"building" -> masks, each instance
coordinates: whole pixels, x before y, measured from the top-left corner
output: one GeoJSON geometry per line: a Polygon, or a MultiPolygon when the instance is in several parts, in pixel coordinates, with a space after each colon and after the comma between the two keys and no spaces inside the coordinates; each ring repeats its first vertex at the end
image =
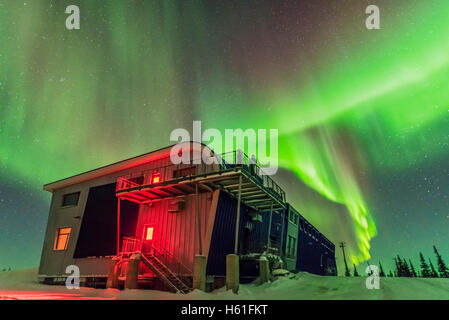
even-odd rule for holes
{"type": "MultiPolygon", "coordinates": [[[[257,260],[261,254],[282,259],[289,270],[336,275],[335,246],[297,212],[286,200],[286,195],[270,176],[262,175],[259,167],[239,151],[218,155],[206,146],[193,143],[185,143],[184,148],[189,150],[192,161],[186,164],[173,164],[170,158],[171,146],[45,185],[44,190],[53,193],[39,270],[39,278],[41,282],[50,284],[65,281],[67,265],[76,265],[80,268],[81,284],[89,286],[105,286],[112,258],[120,265],[119,280],[123,283],[129,258],[135,251],[142,252],[142,262],[139,266],[138,287],[165,288],[187,292],[192,285],[192,272],[195,255],[205,255],[206,259],[207,285],[209,289],[223,285],[226,272],[226,254],[238,253],[240,257],[240,280],[247,281],[254,279],[258,274],[257,260]],[[212,164],[192,160],[199,158],[199,151],[214,160],[212,164]],[[242,158],[238,165],[236,158],[242,158]]],[[[275,260],[269,262],[272,268],[275,260]]]]}

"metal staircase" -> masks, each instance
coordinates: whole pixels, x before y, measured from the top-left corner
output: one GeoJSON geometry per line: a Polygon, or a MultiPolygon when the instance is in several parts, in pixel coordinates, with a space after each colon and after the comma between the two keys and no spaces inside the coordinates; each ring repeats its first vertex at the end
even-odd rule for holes
{"type": "Polygon", "coordinates": [[[157,257],[153,255],[147,255],[142,253],[141,256],[142,262],[160,279],[170,288],[176,292],[185,294],[193,290],[186,284],[174,273],[161,261],[157,257]]]}
{"type": "Polygon", "coordinates": [[[128,258],[133,252],[139,252],[141,256],[141,262],[145,266],[158,278],[163,281],[168,288],[175,292],[185,294],[192,291],[192,287],[191,278],[193,275],[192,271],[182,263],[176,259],[171,253],[159,244],[149,242],[134,238],[124,238],[123,240],[121,261],[126,257],[128,258]]]}

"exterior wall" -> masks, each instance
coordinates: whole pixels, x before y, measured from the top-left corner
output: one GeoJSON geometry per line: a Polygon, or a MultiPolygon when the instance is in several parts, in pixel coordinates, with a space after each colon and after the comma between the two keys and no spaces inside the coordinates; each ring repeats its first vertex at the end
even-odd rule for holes
{"type": "Polygon", "coordinates": [[[336,275],[335,252],[335,246],[306,220],[300,215],[300,224],[298,232],[298,245],[296,269],[300,271],[304,271],[320,275],[331,274],[336,275]],[[329,273],[328,268],[334,269],[334,272],[329,273]]]}
{"type": "MultiPolygon", "coordinates": [[[[146,225],[154,226],[153,241],[157,247],[159,245],[170,253],[175,259],[191,269],[193,268],[193,259],[196,254],[199,254],[199,241],[198,222],[196,194],[191,194],[176,200],[184,200],[186,205],[184,210],[180,212],[168,212],[169,203],[174,199],[163,200],[150,203],[152,204],[141,205],[136,233],[137,238],[142,239],[144,234],[144,229],[146,225]]],[[[209,219],[214,219],[215,211],[211,212],[212,205],[214,197],[212,191],[198,194],[199,200],[199,208],[201,220],[201,235],[203,254],[209,249],[209,242],[206,238],[207,230],[210,224],[209,219]]]]}
{"type": "MultiPolygon", "coordinates": [[[[167,167],[166,175],[161,178],[171,177],[172,171],[186,165],[174,166],[168,156],[151,162],[135,166],[124,170],[53,191],[47,228],[44,241],[39,270],[39,276],[64,276],[66,267],[73,264],[80,267],[81,276],[106,276],[111,256],[74,259],[74,254],[80,231],[90,188],[115,183],[119,177],[131,174],[135,176],[144,171],[151,171],[157,168],[167,167]],[[54,242],[57,229],[63,227],[72,227],[67,249],[63,251],[53,251],[54,242]],[[80,191],[78,206],[62,207],[63,195],[80,191]]],[[[180,213],[169,213],[167,207],[171,199],[157,201],[140,207],[136,233],[136,237],[142,237],[145,224],[153,224],[155,228],[155,238],[162,242],[162,246],[174,255],[176,258],[191,269],[194,255],[199,253],[198,225],[195,194],[178,199],[184,199],[187,207],[180,213]]],[[[204,255],[208,256],[207,275],[225,275],[225,255],[234,252],[235,231],[237,200],[226,193],[217,190],[200,194],[201,234],[204,255]]],[[[297,238],[297,256],[285,257],[288,270],[301,270],[319,274],[323,274],[325,268],[335,266],[335,246],[299,215],[304,225],[309,225],[315,236],[291,222],[287,213],[293,208],[282,212],[273,212],[270,237],[280,245],[281,255],[286,253],[288,235],[297,238]]],[[[268,238],[269,212],[260,212],[263,222],[253,221],[251,217],[252,211],[242,203],[239,230],[239,253],[261,251],[257,245],[264,246],[268,238]]],[[[199,164],[197,174],[211,168],[199,164]]]]}
{"type": "MultiPolygon", "coordinates": [[[[237,203],[237,199],[232,197],[225,192],[220,192],[213,229],[208,256],[206,270],[206,275],[219,276],[224,276],[226,273],[226,255],[229,254],[234,253],[237,203]]],[[[243,231],[245,218],[241,218],[248,214],[249,208],[243,204],[241,204],[239,231],[239,235],[241,235],[243,231]]]]}
{"type": "Polygon", "coordinates": [[[65,275],[65,270],[68,265],[79,265],[81,276],[90,276],[107,275],[109,258],[97,259],[75,259],[73,258],[76,245],[90,188],[104,185],[116,182],[119,177],[135,172],[139,172],[168,165],[171,163],[170,158],[166,157],[160,159],[111,174],[53,191],[47,227],[45,235],[39,270],[39,276],[58,276],[65,275]],[[67,249],[68,250],[58,251],[53,250],[54,242],[57,229],[63,227],[72,227],[67,249]],[[62,207],[63,195],[80,191],[79,201],[77,206],[69,207],[62,207]]]}
{"type": "Polygon", "coordinates": [[[290,206],[288,206],[288,215],[286,221],[287,229],[286,227],[285,248],[285,255],[286,269],[291,270],[295,270],[296,268],[297,255],[298,245],[298,228],[300,219],[300,215],[290,206]],[[291,237],[295,240],[290,242],[290,253],[289,250],[289,237],[291,237]]]}

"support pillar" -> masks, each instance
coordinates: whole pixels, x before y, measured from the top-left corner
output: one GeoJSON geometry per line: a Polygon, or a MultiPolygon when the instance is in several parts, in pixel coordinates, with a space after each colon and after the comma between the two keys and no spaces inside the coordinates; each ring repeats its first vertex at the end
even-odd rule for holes
{"type": "Polygon", "coordinates": [[[261,283],[265,283],[269,281],[270,277],[270,273],[269,262],[264,256],[263,258],[259,260],[259,267],[260,279],[261,283]]]}
{"type": "Polygon", "coordinates": [[[199,248],[199,255],[202,255],[202,232],[201,221],[200,202],[198,188],[198,183],[196,183],[195,186],[196,207],[197,215],[198,230],[199,248]]]}
{"type": "Polygon", "coordinates": [[[241,196],[242,175],[242,173],[240,173],[239,178],[238,194],[237,211],[236,223],[235,232],[235,241],[234,254],[237,255],[238,253],[238,248],[239,242],[238,244],[239,236],[240,216],[241,196]]]}
{"type": "Polygon", "coordinates": [[[206,256],[202,255],[197,255],[194,257],[193,274],[193,289],[198,289],[204,291],[206,290],[206,256]]]}
{"type": "Polygon", "coordinates": [[[109,265],[108,276],[106,286],[106,288],[118,288],[118,278],[120,273],[120,269],[119,265],[120,259],[119,257],[113,257],[110,261],[109,265]]]}
{"type": "Polygon", "coordinates": [[[237,293],[239,288],[239,256],[235,254],[228,254],[226,257],[226,288],[227,290],[231,290],[235,293],[237,293]]]}
{"type": "Polygon", "coordinates": [[[269,217],[268,232],[267,246],[270,247],[271,247],[271,230],[272,222],[273,206],[273,202],[271,202],[270,212],[269,217]]]}
{"type": "Polygon", "coordinates": [[[117,207],[117,232],[116,249],[116,254],[119,255],[120,255],[120,198],[118,198],[117,207]]]}
{"type": "Polygon", "coordinates": [[[137,289],[137,283],[141,258],[140,253],[136,252],[130,257],[128,263],[126,275],[125,286],[126,289],[137,289]]]}

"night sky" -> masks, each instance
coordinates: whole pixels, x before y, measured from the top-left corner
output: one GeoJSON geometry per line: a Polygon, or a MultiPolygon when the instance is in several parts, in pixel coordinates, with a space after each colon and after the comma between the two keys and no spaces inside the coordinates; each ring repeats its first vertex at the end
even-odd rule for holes
{"type": "MultiPolygon", "coordinates": [[[[43,184],[169,145],[169,133],[176,128],[191,129],[193,120],[202,120],[204,129],[279,128],[279,157],[282,168],[275,178],[287,193],[287,200],[334,243],[346,241],[348,254],[354,263],[382,261],[388,272],[395,254],[410,258],[417,267],[419,250],[433,259],[432,244],[449,260],[449,2],[445,0],[363,1],[359,0],[261,1],[88,1],[0,0],[0,267],[24,268],[38,266],[49,209],[50,194],[42,190],[43,184]],[[78,4],[81,11],[81,30],[66,30],[65,7],[70,4],[78,4]],[[381,30],[367,30],[365,8],[370,4],[378,5],[381,12],[381,30]]],[[[342,258],[338,249],[337,261],[341,272],[342,258]]]]}

